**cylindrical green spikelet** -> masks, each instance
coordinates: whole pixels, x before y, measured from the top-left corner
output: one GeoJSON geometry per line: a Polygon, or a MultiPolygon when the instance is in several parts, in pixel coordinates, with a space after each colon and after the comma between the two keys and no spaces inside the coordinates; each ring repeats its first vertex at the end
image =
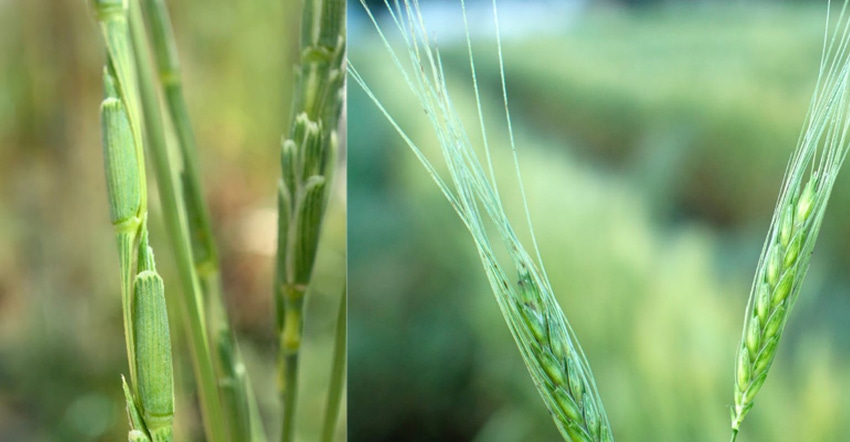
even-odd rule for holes
{"type": "Polygon", "coordinates": [[[139,213],[141,202],[141,186],[138,159],[136,155],[132,133],[127,113],[121,101],[115,98],[106,98],[101,105],[101,111],[104,163],[106,174],[106,184],[109,204],[110,216],[113,225],[117,225],[137,217],[139,213]]]}
{"type": "Polygon", "coordinates": [[[154,442],[171,440],[174,407],[172,354],[163,282],[160,276],[152,270],[144,270],[138,274],[134,282],[133,316],[135,344],[135,357],[137,369],[139,402],[144,420],[154,442]]]}
{"type": "Polygon", "coordinates": [[[307,181],[304,188],[304,194],[297,215],[297,235],[295,239],[294,272],[294,282],[298,284],[307,284],[310,280],[317,251],[317,247],[324,207],[325,192],[327,180],[321,176],[312,176],[307,181]]]}

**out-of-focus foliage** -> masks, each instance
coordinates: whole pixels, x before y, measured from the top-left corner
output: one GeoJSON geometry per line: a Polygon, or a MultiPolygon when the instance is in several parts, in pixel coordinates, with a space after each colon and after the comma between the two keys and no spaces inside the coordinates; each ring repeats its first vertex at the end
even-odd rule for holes
{"type": "MultiPolygon", "coordinates": [[[[128,428],[119,378],[128,369],[123,343],[116,249],[107,211],[98,110],[102,95],[103,42],[86,0],[20,1],[0,1],[0,344],[0,441],[90,440],[126,440],[128,428]]],[[[293,62],[297,44],[300,2],[267,0],[244,2],[198,0],[168,2],[180,52],[184,87],[198,143],[203,180],[220,251],[227,303],[270,434],[279,432],[271,290],[271,274],[276,224],[275,201],[280,139],[288,124],[293,62]]],[[[305,437],[316,437],[321,422],[343,263],[344,219],[340,214],[343,192],[335,188],[326,231],[329,246],[320,251],[317,276],[327,283],[320,284],[308,305],[301,415],[305,437]]],[[[152,230],[151,237],[165,282],[175,339],[176,411],[176,440],[199,440],[202,434],[194,396],[193,377],[176,298],[180,286],[159,212],[157,188],[148,172],[152,230]]]]}
{"type": "MultiPolygon", "coordinates": [[[[556,35],[515,35],[504,44],[508,87],[532,218],[552,285],[587,354],[618,440],[703,441],[728,439],[735,355],[751,280],[788,158],[794,149],[815,82],[823,37],[825,5],[757,4],[669,6],[637,12],[614,8],[586,11],[556,35]]],[[[357,441],[429,440],[498,441],[559,440],[555,429],[533,387],[487,285],[470,237],[420,165],[362,92],[352,86],[349,105],[350,179],[350,391],[350,438],[357,441]]],[[[850,195],[847,176],[840,176],[807,281],[786,332],[786,342],[739,441],[835,441],[850,433],[850,404],[843,392],[850,388],[850,358],[846,346],[850,309],[847,278],[850,195]]],[[[352,37],[352,60],[401,124],[426,151],[439,154],[425,117],[373,38],[358,34],[352,37]]],[[[452,80],[453,103],[467,119],[471,137],[478,137],[464,48],[459,42],[442,40],[435,32],[452,80]]],[[[493,41],[475,40],[486,118],[490,128],[504,128],[493,41]]],[[[504,129],[494,138],[500,189],[518,228],[527,236],[504,129]]]]}

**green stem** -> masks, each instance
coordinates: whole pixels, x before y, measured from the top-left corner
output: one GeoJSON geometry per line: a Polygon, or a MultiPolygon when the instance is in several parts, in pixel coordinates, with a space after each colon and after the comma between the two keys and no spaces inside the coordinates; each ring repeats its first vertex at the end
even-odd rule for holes
{"type": "Polygon", "coordinates": [[[335,339],[330,382],[329,386],[322,438],[322,442],[331,442],[334,437],[341,404],[346,371],[347,325],[347,289],[343,287],[337,318],[335,339]]]}
{"type": "Polygon", "coordinates": [[[148,59],[149,50],[137,3],[133,0],[130,17],[139,75],[140,92],[145,118],[145,128],[158,186],[165,222],[183,287],[181,305],[190,345],[193,364],[199,387],[199,399],[206,436],[208,441],[221,441],[226,440],[216,379],[210,355],[200,285],[194,268],[187,224],[181,205],[179,192],[164,136],[158,102],[148,59]]]}
{"type": "Polygon", "coordinates": [[[213,236],[209,212],[204,201],[198,166],[196,143],[183,93],[177,50],[167,9],[164,0],[144,0],[143,4],[150,31],[160,81],[163,87],[165,101],[169,117],[177,136],[183,168],[178,172],[182,186],[182,206],[185,211],[192,254],[194,270],[199,280],[204,303],[208,306],[210,333],[217,356],[214,361],[217,375],[231,440],[266,441],[249,381],[224,304],[218,255],[213,236]]]}
{"type": "Polygon", "coordinates": [[[169,16],[164,0],[143,0],[143,5],[150,30],[159,78],[163,88],[165,101],[169,116],[177,135],[183,167],[181,171],[184,199],[190,230],[194,261],[201,274],[208,268],[211,273],[218,273],[218,257],[212,233],[210,218],[204,199],[198,171],[197,148],[187,108],[183,94],[177,51],[169,16]]]}
{"type": "Polygon", "coordinates": [[[294,423],[297,399],[297,389],[298,361],[298,353],[284,356],[284,365],[286,368],[284,371],[285,380],[282,389],[284,413],[281,442],[290,442],[294,441],[294,432],[295,428],[294,423]]]}
{"type": "Polygon", "coordinates": [[[284,290],[284,316],[280,333],[280,356],[279,361],[280,393],[283,404],[283,415],[281,441],[290,442],[294,440],[295,419],[298,391],[298,372],[300,348],[303,325],[303,304],[305,292],[303,286],[285,285],[284,290]]]}

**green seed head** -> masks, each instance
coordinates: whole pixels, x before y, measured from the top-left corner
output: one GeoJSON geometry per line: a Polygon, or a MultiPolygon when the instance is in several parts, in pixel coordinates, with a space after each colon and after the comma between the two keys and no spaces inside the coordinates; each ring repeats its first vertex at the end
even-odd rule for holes
{"type": "Polygon", "coordinates": [[[163,282],[158,274],[148,269],[138,274],[134,282],[133,316],[135,343],[135,354],[138,382],[138,395],[143,417],[154,441],[163,440],[166,434],[170,434],[174,407],[172,353],[163,282]]]}
{"type": "Polygon", "coordinates": [[[141,206],[141,190],[140,170],[134,146],[134,141],[127,114],[121,101],[115,98],[106,98],[101,106],[102,139],[103,143],[104,165],[106,173],[106,183],[111,222],[116,225],[126,222],[138,216],[141,206]]]}

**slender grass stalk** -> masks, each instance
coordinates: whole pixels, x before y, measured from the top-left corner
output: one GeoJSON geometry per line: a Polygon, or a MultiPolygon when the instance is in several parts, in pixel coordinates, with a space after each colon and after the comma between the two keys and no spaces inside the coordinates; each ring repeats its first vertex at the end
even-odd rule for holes
{"type": "Polygon", "coordinates": [[[732,410],[732,432],[731,441],[735,441],[743,419],[753,406],[756,395],[763,385],[777,352],[777,348],[792,308],[796,301],[805,276],[835,180],[846,156],[848,144],[847,136],[850,125],[848,86],[850,79],[850,21],[846,0],[831,35],[828,9],[823,51],[818,81],[797,147],[789,162],[766,240],[761,255],[745,312],[743,332],[736,359],[734,396],[735,404],[732,410]]]}
{"type": "MultiPolygon", "coordinates": [[[[181,167],[169,162],[179,180],[161,191],[181,193],[170,198],[179,204],[187,225],[179,234],[186,236],[190,245],[191,271],[200,291],[198,309],[190,311],[201,316],[217,357],[213,359],[222,409],[230,440],[247,440],[262,442],[265,438],[252,389],[224,305],[219,261],[207,208],[204,201],[197,163],[197,149],[182,89],[177,51],[166,6],[164,0],[142,0],[144,8],[168,115],[177,134],[181,167]]],[[[190,279],[188,270],[181,274],[184,280],[190,279]]],[[[162,150],[167,153],[163,137],[162,150]]]]}
{"type": "Polygon", "coordinates": [[[107,45],[107,62],[104,71],[105,98],[101,106],[104,161],[110,217],[118,238],[124,326],[131,380],[130,386],[122,379],[131,427],[128,439],[140,441],[169,442],[173,439],[174,400],[171,343],[163,281],[156,271],[153,252],[148,243],[145,169],[141,131],[135,61],[128,22],[128,2],[119,0],[95,1],[94,6],[107,45]],[[133,255],[138,248],[136,261],[133,255]]]}
{"type": "Polygon", "coordinates": [[[336,430],[343,393],[343,388],[345,380],[346,368],[347,333],[347,288],[343,287],[336,324],[336,329],[330,383],[329,383],[325,417],[323,427],[322,442],[332,442],[336,430]]]}
{"type": "Polygon", "coordinates": [[[276,305],[276,323],[279,340],[279,386],[283,407],[281,440],[287,442],[294,440],[298,382],[298,367],[303,325],[304,298],[311,280],[338,140],[337,130],[344,96],[345,4],[344,0],[304,0],[302,16],[300,64],[298,68],[292,110],[293,118],[288,138],[283,142],[281,156],[282,177],[278,187],[279,220],[274,293],[276,305]]]}
{"type": "Polygon", "coordinates": [[[176,176],[177,170],[168,154],[157,95],[148,56],[149,52],[140,10],[137,3],[133,1],[130,16],[137,63],[139,67],[139,84],[145,118],[145,132],[153,164],[169,241],[173,249],[182,285],[181,306],[195,373],[198,383],[199,400],[207,441],[227,440],[215,374],[210,353],[200,285],[194,272],[187,221],[182,210],[182,197],[176,176]]]}
{"type": "MultiPolygon", "coordinates": [[[[365,1],[360,2],[371,19],[394,63],[423,108],[434,129],[449,176],[450,184],[393,118],[355,68],[351,67],[352,78],[360,85],[405,141],[458,214],[472,236],[493,293],[531,376],[561,435],[569,441],[613,441],[613,436],[590,367],[574,333],[556,300],[542,264],[531,224],[521,179],[508,106],[500,37],[496,36],[507,130],[514,157],[514,164],[537,262],[528,253],[517,237],[500,201],[482,109],[469,31],[466,25],[466,40],[483,141],[483,150],[489,173],[485,173],[481,160],[452,104],[440,55],[428,35],[417,0],[384,2],[389,14],[401,36],[404,48],[401,54],[397,53],[365,1]],[[496,229],[496,239],[508,254],[509,262],[499,262],[488,225],[496,229]]],[[[493,1],[494,20],[498,31],[498,11],[493,1]]],[[[467,24],[465,2],[461,0],[460,5],[467,24]]]]}

